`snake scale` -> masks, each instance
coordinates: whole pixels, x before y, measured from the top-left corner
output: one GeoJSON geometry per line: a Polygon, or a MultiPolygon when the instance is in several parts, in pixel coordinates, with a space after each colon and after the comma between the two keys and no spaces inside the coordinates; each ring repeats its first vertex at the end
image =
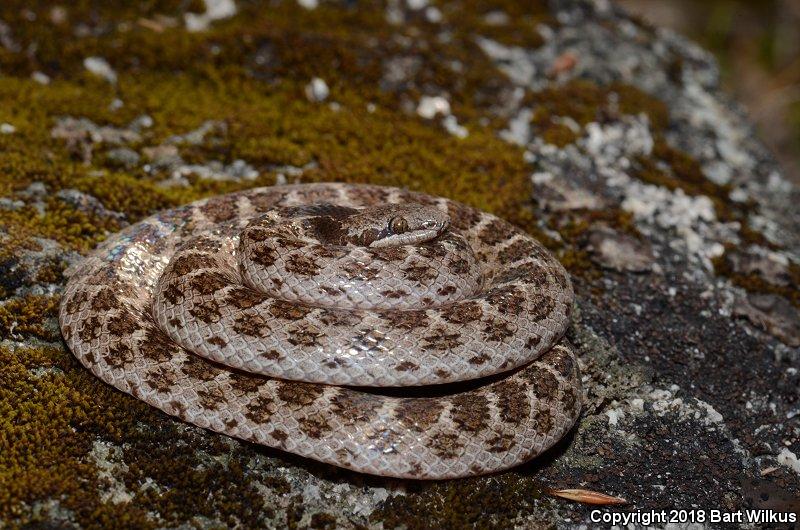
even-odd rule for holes
{"type": "Polygon", "coordinates": [[[534,239],[504,220],[451,200],[389,187],[327,183],[266,187],[215,197],[156,214],[113,235],[71,270],[60,308],[60,325],[67,344],[81,363],[103,381],[187,422],[225,434],[364,473],[407,478],[442,479],[490,473],[525,462],[549,448],[569,430],[580,413],[582,393],[576,357],[563,335],[569,323],[573,294],[569,277],[557,260],[534,239]]]}

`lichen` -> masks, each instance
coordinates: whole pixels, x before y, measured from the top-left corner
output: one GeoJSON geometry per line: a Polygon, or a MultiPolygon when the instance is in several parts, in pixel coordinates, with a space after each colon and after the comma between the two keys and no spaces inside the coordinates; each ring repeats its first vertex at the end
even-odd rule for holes
{"type": "Polygon", "coordinates": [[[727,245],[724,253],[712,260],[716,275],[727,277],[735,285],[752,293],[780,295],[788,299],[795,307],[800,308],[800,265],[790,261],[787,267],[788,278],[786,284],[778,285],[770,282],[756,273],[742,273],[735,270],[730,261],[730,253],[735,251],[736,247],[732,245],[727,245]]]}

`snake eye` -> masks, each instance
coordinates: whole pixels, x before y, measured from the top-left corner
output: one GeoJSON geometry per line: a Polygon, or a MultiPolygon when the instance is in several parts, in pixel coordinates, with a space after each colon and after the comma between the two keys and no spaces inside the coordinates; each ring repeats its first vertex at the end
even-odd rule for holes
{"type": "Polygon", "coordinates": [[[395,234],[400,234],[404,233],[408,231],[408,221],[403,217],[399,216],[391,219],[389,223],[389,227],[391,231],[395,234]]]}

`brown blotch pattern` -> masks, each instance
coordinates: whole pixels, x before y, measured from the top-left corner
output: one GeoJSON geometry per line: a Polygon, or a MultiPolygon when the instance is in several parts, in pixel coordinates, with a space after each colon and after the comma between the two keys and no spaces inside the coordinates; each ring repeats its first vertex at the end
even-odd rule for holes
{"type": "Polygon", "coordinates": [[[298,420],[298,422],[301,430],[308,436],[314,439],[318,439],[331,431],[331,427],[325,418],[318,416],[308,416],[298,420]]]}
{"type": "Polygon", "coordinates": [[[466,259],[457,255],[452,257],[447,261],[447,265],[453,273],[460,275],[466,274],[471,269],[470,262],[466,259]]]}
{"type": "Polygon", "coordinates": [[[428,314],[423,310],[404,310],[400,311],[385,311],[379,312],[380,317],[389,322],[392,327],[402,329],[408,330],[427,327],[429,323],[428,314]]]}
{"type": "Polygon", "coordinates": [[[389,193],[385,190],[381,188],[364,186],[364,187],[355,188],[349,191],[348,194],[356,204],[384,204],[388,199],[389,193]]]}
{"type": "Polygon", "coordinates": [[[116,343],[109,348],[108,353],[103,358],[108,365],[113,368],[121,368],[127,364],[132,363],[135,357],[134,352],[127,340],[123,340],[116,343]]]}
{"type": "Polygon", "coordinates": [[[122,311],[119,313],[109,318],[106,325],[108,333],[118,336],[128,336],[138,329],[137,318],[129,311],[122,311]]]}
{"type": "Polygon", "coordinates": [[[303,407],[309,405],[324,393],[324,386],[298,382],[280,382],[276,395],[287,404],[297,407],[303,407]]]}
{"type": "Polygon", "coordinates": [[[510,264],[527,257],[533,252],[534,246],[531,242],[525,239],[520,239],[512,243],[498,253],[499,259],[504,263],[510,264]]]}
{"type": "Polygon", "coordinates": [[[236,202],[238,198],[234,195],[210,201],[206,204],[200,207],[203,213],[212,221],[217,223],[230,220],[237,216],[238,210],[236,202]]]}
{"type": "Polygon", "coordinates": [[[119,308],[121,304],[117,296],[111,289],[105,288],[95,294],[91,301],[90,307],[93,312],[101,314],[113,309],[119,308]]]}
{"type": "Polygon", "coordinates": [[[238,333],[249,336],[265,338],[270,335],[271,329],[268,324],[268,321],[262,315],[256,314],[244,314],[236,318],[233,325],[233,330],[238,333]]]}
{"type": "Polygon", "coordinates": [[[225,392],[216,384],[209,389],[200,390],[197,392],[200,399],[201,406],[210,410],[216,410],[227,401],[225,392]]]}
{"type": "Polygon", "coordinates": [[[548,409],[544,408],[536,408],[533,415],[534,420],[537,426],[537,430],[541,432],[548,432],[552,429],[554,420],[552,413],[548,409]]]}
{"type": "Polygon", "coordinates": [[[369,420],[381,406],[381,400],[376,396],[371,394],[346,391],[342,391],[335,394],[331,399],[331,412],[343,420],[349,423],[360,422],[365,422],[369,420]]]}
{"type": "Polygon", "coordinates": [[[493,319],[488,321],[484,322],[485,325],[482,331],[484,337],[487,341],[496,342],[503,342],[514,335],[514,330],[509,323],[506,322],[499,319],[493,319]]]}
{"type": "Polygon", "coordinates": [[[170,282],[166,286],[162,288],[163,297],[172,305],[176,305],[182,302],[185,298],[183,289],[181,285],[181,278],[170,278],[170,282]]]}
{"type": "Polygon", "coordinates": [[[171,270],[176,276],[181,277],[197,270],[213,268],[217,266],[216,260],[211,255],[192,253],[178,255],[171,263],[171,270]]]}
{"type": "Polygon", "coordinates": [[[464,324],[482,319],[483,311],[480,304],[476,301],[472,300],[468,300],[450,305],[441,310],[442,318],[451,323],[456,324],[464,324]]]}
{"type": "Polygon", "coordinates": [[[247,405],[247,412],[244,414],[246,418],[257,424],[263,424],[267,423],[272,415],[275,411],[275,404],[273,399],[269,396],[264,395],[260,395],[247,405]]]}
{"type": "Polygon", "coordinates": [[[563,396],[561,398],[561,402],[563,403],[566,414],[578,408],[580,404],[580,398],[578,390],[570,387],[566,387],[563,392],[563,396]]]}
{"type": "Polygon", "coordinates": [[[492,288],[486,295],[485,299],[496,308],[499,313],[504,314],[518,315],[524,310],[525,304],[525,296],[513,285],[492,288]]]}
{"type": "Polygon", "coordinates": [[[191,315],[205,323],[216,323],[221,319],[221,315],[219,303],[215,299],[203,300],[205,301],[196,302],[189,312],[191,315]]]}
{"type": "Polygon", "coordinates": [[[542,338],[536,335],[531,335],[526,339],[525,348],[528,349],[533,349],[537,347],[540,342],[541,342],[542,338]]]}
{"type": "Polygon", "coordinates": [[[288,341],[295,346],[306,346],[304,347],[317,346],[320,344],[319,339],[323,337],[324,333],[310,324],[306,323],[287,330],[289,336],[288,341]]]}
{"type": "Polygon", "coordinates": [[[506,453],[516,445],[516,442],[512,434],[498,433],[486,440],[486,446],[488,451],[494,453],[506,453]]]}
{"type": "Polygon", "coordinates": [[[422,338],[423,343],[422,346],[424,350],[436,350],[441,351],[455,348],[462,345],[461,336],[460,332],[452,332],[446,328],[436,327],[430,334],[426,335],[422,338]]]}
{"type": "Polygon", "coordinates": [[[83,304],[89,301],[89,294],[84,290],[81,290],[74,292],[72,296],[67,299],[65,303],[65,307],[68,313],[73,314],[77,314],[80,310],[83,304]]]}
{"type": "Polygon", "coordinates": [[[438,276],[436,269],[424,263],[416,263],[408,266],[402,269],[402,271],[407,279],[424,285],[428,284],[438,276]]]}
{"type": "Polygon", "coordinates": [[[433,436],[430,442],[431,448],[438,457],[445,459],[451,459],[456,457],[462,452],[464,445],[459,439],[458,433],[446,432],[444,433],[439,433],[433,436]]]}
{"type": "Polygon", "coordinates": [[[96,315],[92,315],[85,319],[78,331],[79,337],[83,342],[88,343],[99,337],[102,332],[102,320],[96,315]]]}
{"type": "Polygon", "coordinates": [[[359,312],[346,310],[341,310],[329,308],[320,308],[316,317],[323,325],[330,326],[350,327],[356,325],[361,322],[362,316],[359,312]]]}
{"type": "Polygon", "coordinates": [[[400,299],[408,296],[410,294],[406,291],[401,289],[397,289],[393,290],[385,290],[380,293],[383,297],[390,299],[400,299]]]}
{"type": "Polygon", "coordinates": [[[266,351],[259,354],[260,357],[270,360],[275,360],[279,359],[284,356],[279,352],[276,350],[272,349],[266,351]]]}
{"type": "Polygon", "coordinates": [[[410,361],[403,361],[395,366],[395,370],[400,372],[415,371],[419,369],[419,365],[410,361]]]}
{"type": "Polygon", "coordinates": [[[192,277],[191,278],[188,283],[190,288],[202,295],[210,295],[232,283],[230,279],[219,273],[207,271],[205,271],[192,277]]]}
{"type": "Polygon", "coordinates": [[[246,395],[257,391],[262,385],[266,383],[266,379],[251,375],[232,372],[229,378],[229,383],[234,392],[240,395],[246,395]]]}
{"type": "Polygon", "coordinates": [[[403,398],[395,409],[395,417],[402,421],[406,427],[418,432],[423,432],[427,430],[438,421],[440,415],[443,410],[441,403],[433,400],[421,398],[403,398]]]}
{"type": "Polygon", "coordinates": [[[552,365],[555,369],[563,378],[567,379],[571,377],[575,369],[574,361],[571,356],[561,351],[554,350],[549,351],[542,360],[552,365]]]}
{"type": "Polygon", "coordinates": [[[311,256],[297,253],[293,253],[286,259],[285,268],[287,272],[308,277],[313,276],[319,272],[320,266],[311,256]]]}
{"type": "Polygon", "coordinates": [[[152,328],[146,330],[144,339],[139,344],[139,354],[150,361],[157,363],[165,362],[171,360],[179,350],[179,347],[160,331],[152,328]]]}
{"type": "Polygon", "coordinates": [[[487,362],[490,358],[487,354],[483,353],[480,354],[475,356],[474,356],[468,360],[469,363],[475,365],[481,365],[487,362]]]}
{"type": "Polygon", "coordinates": [[[207,342],[220,348],[224,348],[228,344],[226,340],[225,340],[221,337],[218,336],[214,336],[208,339],[207,338],[207,342]]]}
{"type": "Polygon", "coordinates": [[[172,366],[160,366],[153,370],[149,371],[145,381],[150,387],[159,392],[164,393],[170,392],[177,379],[177,376],[172,366]]]}
{"type": "Polygon", "coordinates": [[[212,380],[223,371],[215,367],[208,362],[197,357],[191,354],[188,354],[180,369],[186,375],[191,378],[206,382],[212,380]]]}
{"type": "Polygon", "coordinates": [[[497,403],[501,418],[504,422],[516,425],[521,423],[529,417],[531,409],[531,404],[528,398],[525,385],[519,382],[512,380],[507,380],[494,387],[493,391],[497,399],[497,403]]]}
{"type": "Polygon", "coordinates": [[[230,289],[225,295],[225,301],[232,306],[241,310],[249,309],[262,303],[270,298],[266,295],[258,292],[252,289],[242,286],[237,286],[230,289]]]}
{"type": "Polygon", "coordinates": [[[528,379],[532,386],[535,396],[539,399],[546,399],[550,396],[555,394],[558,389],[558,382],[554,375],[546,370],[539,370],[537,377],[531,370],[531,373],[523,373],[528,376],[528,379]]]}
{"type": "Polygon", "coordinates": [[[466,230],[470,229],[480,221],[481,216],[477,211],[457,203],[452,202],[448,204],[448,212],[450,219],[451,227],[461,230],[466,230]]]}
{"type": "Polygon", "coordinates": [[[281,300],[273,300],[268,309],[270,313],[277,318],[293,321],[301,320],[314,310],[313,308],[281,300]]]}
{"type": "Polygon", "coordinates": [[[499,219],[494,219],[486,226],[481,230],[478,236],[481,241],[488,246],[492,246],[508,239],[516,233],[516,231],[513,225],[499,219]]]}
{"type": "Polygon", "coordinates": [[[350,280],[370,281],[376,278],[380,271],[378,267],[371,267],[367,264],[359,262],[352,262],[342,265],[342,272],[345,277],[350,280]]]}
{"type": "Polygon", "coordinates": [[[278,250],[268,243],[267,243],[253,245],[251,246],[248,255],[253,262],[266,267],[273,265],[277,259],[278,255],[279,255],[278,250]]]}
{"type": "Polygon", "coordinates": [[[448,296],[454,293],[458,289],[454,286],[452,285],[448,285],[440,288],[437,292],[440,296],[448,296]]]}
{"type": "Polygon", "coordinates": [[[402,246],[397,246],[393,247],[378,248],[371,251],[374,258],[383,261],[389,261],[400,262],[408,256],[408,250],[402,246]]]}
{"type": "Polygon", "coordinates": [[[452,407],[450,414],[454,422],[464,430],[471,433],[477,433],[487,427],[489,418],[489,406],[487,398],[483,394],[469,393],[463,393],[455,396],[451,399],[452,407]]]}

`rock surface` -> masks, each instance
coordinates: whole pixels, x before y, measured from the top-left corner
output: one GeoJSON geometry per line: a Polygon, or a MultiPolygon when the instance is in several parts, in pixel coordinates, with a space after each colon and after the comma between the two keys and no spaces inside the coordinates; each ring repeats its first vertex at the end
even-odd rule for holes
{"type": "Polygon", "coordinates": [[[494,528],[589,524],[591,507],[548,497],[547,488],[585,488],[627,498],[626,511],[699,508],[800,510],[800,208],[800,192],[787,183],[736,105],[719,92],[717,67],[707,53],[677,35],[633,20],[605,0],[536,2],[391,0],[371,7],[335,2],[209,1],[38,3],[8,0],[0,13],[0,123],[8,124],[0,142],[0,527],[129,527],[494,528]],[[508,218],[544,241],[572,273],[578,298],[571,338],[580,350],[586,390],[586,406],[578,428],[544,457],[500,475],[440,483],[415,483],[360,476],[185,425],[105,386],[78,365],[63,345],[55,318],[65,269],[110,233],[155,211],[205,196],[274,183],[328,180],[394,184],[454,198],[508,218]]]}

